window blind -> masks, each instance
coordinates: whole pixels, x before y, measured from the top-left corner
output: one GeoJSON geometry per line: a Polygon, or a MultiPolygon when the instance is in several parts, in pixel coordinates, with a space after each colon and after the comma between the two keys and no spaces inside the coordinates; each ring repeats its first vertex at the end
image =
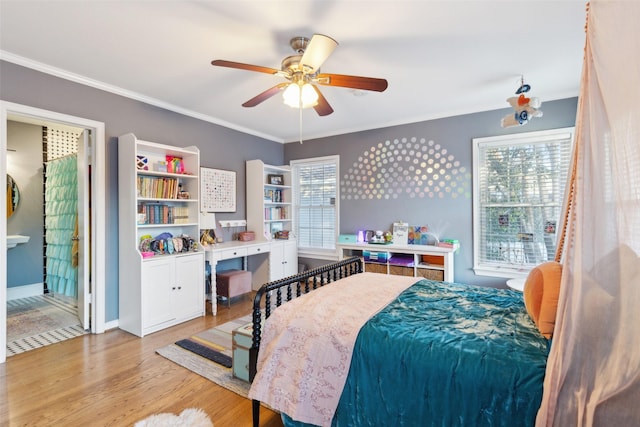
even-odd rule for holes
{"type": "Polygon", "coordinates": [[[485,138],[474,147],[475,176],[474,207],[474,221],[476,238],[474,255],[475,267],[520,272],[524,272],[545,261],[554,259],[566,185],[572,150],[573,132],[537,132],[492,140],[485,138]]]}
{"type": "Polygon", "coordinates": [[[295,228],[299,249],[322,250],[335,250],[336,232],[337,162],[334,158],[324,160],[292,163],[292,170],[295,181],[294,190],[294,213],[296,217],[295,228]]]}

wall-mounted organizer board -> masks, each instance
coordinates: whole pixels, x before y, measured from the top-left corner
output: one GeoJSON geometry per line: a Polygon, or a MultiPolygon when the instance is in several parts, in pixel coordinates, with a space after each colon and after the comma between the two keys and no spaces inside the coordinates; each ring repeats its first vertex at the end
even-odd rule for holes
{"type": "Polygon", "coordinates": [[[200,210],[203,212],[236,212],[236,172],[225,170],[200,167],[200,210]]]}

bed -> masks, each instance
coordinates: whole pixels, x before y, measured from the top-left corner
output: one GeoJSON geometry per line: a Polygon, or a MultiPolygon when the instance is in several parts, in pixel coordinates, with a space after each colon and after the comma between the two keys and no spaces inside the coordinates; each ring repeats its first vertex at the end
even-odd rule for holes
{"type": "Polygon", "coordinates": [[[253,312],[253,341],[250,353],[250,373],[254,426],[259,426],[259,406],[261,402],[281,412],[285,426],[392,426],[483,426],[533,426],[540,405],[549,341],[540,333],[523,302],[523,294],[513,290],[488,288],[409,277],[363,272],[360,258],[352,258],[263,286],[255,296],[253,312]]]}

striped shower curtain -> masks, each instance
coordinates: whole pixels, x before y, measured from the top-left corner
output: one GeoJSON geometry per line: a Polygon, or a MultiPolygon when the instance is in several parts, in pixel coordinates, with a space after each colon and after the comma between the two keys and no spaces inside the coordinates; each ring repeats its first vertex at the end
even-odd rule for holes
{"type": "Polygon", "coordinates": [[[45,204],[46,252],[46,281],[49,291],[71,297],[77,298],[77,266],[72,262],[73,256],[73,238],[77,220],[78,191],[77,186],[77,155],[73,154],[48,162],[46,166],[45,204]]]}

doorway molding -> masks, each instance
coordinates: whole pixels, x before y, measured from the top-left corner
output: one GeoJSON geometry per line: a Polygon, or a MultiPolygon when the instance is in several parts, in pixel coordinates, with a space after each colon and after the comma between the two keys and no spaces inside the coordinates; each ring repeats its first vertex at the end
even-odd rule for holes
{"type": "MultiPolygon", "coordinates": [[[[7,121],[14,118],[29,120],[51,122],[90,130],[94,136],[90,154],[92,171],[91,188],[91,213],[90,224],[92,232],[91,247],[91,282],[92,287],[90,301],[91,333],[105,333],[106,293],[106,252],[104,242],[106,242],[106,159],[105,123],[24,105],[0,100],[0,163],[6,171],[7,157],[7,121]]],[[[0,287],[0,363],[4,363],[6,359],[7,319],[7,288],[6,284],[7,270],[7,254],[6,239],[0,239],[0,275],[4,284],[0,287]]],[[[0,211],[0,236],[7,236],[7,224],[6,211],[3,207],[0,211]]],[[[6,189],[6,173],[0,173],[0,189],[6,189]]],[[[6,206],[6,191],[0,191],[0,206],[6,206]]]]}

